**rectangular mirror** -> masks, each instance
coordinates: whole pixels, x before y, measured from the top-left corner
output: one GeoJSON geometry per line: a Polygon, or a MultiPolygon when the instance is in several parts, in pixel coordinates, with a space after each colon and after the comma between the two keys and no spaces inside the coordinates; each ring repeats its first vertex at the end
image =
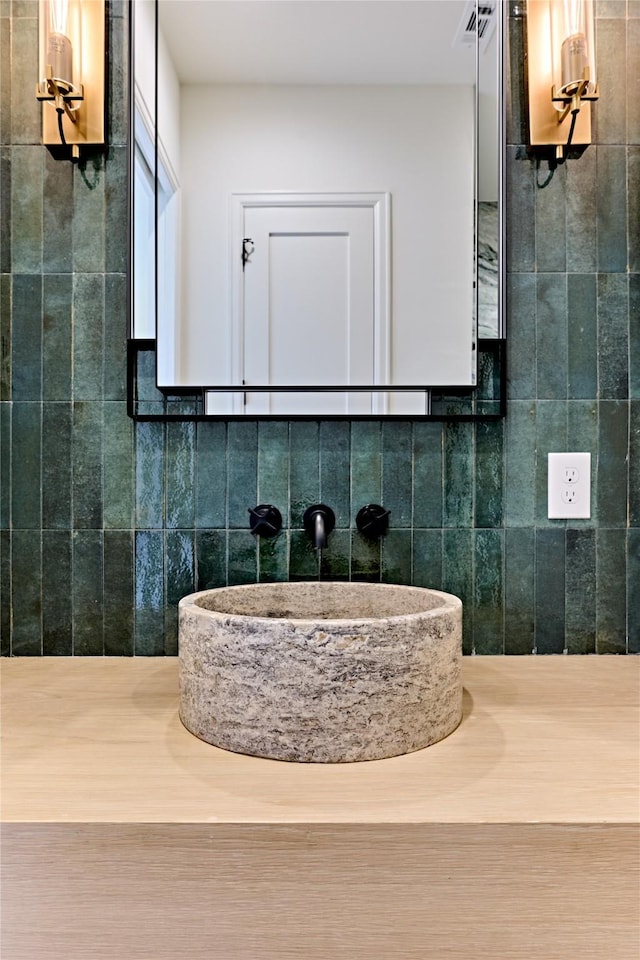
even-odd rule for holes
{"type": "Polygon", "coordinates": [[[474,393],[484,344],[502,339],[501,282],[501,124],[503,41],[502,9],[496,0],[479,6],[473,0],[282,0],[134,0],[132,365],[146,352],[143,375],[167,396],[193,395],[196,416],[430,416],[434,391],[474,393]]]}

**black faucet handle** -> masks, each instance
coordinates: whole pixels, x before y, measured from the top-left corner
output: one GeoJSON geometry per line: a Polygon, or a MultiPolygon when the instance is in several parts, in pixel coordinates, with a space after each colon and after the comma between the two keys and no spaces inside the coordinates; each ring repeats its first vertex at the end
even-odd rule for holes
{"type": "Polygon", "coordinates": [[[250,515],[250,528],[252,533],[259,536],[269,538],[276,536],[280,531],[282,527],[282,516],[279,510],[275,506],[268,504],[260,504],[253,508],[249,508],[248,511],[250,515]]]}
{"type": "Polygon", "coordinates": [[[384,535],[388,531],[390,511],[378,504],[368,504],[361,508],[356,517],[356,525],[361,534],[368,539],[376,539],[384,535]]]}

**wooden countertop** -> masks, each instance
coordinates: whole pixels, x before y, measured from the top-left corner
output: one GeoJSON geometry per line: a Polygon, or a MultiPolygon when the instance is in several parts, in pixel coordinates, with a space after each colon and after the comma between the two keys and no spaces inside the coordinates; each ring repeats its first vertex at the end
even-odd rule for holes
{"type": "Polygon", "coordinates": [[[182,726],[178,717],[177,660],[156,658],[18,658],[1,661],[2,721],[2,819],[6,822],[301,824],[306,823],[636,823],[639,817],[640,763],[638,708],[640,658],[599,656],[465,657],[465,715],[460,728],[444,741],[411,755],[379,761],[337,765],[285,763],[231,754],[199,741],[182,726]]]}

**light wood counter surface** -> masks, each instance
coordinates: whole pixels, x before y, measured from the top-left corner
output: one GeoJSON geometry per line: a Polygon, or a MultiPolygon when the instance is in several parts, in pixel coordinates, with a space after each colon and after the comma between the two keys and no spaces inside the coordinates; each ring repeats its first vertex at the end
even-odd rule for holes
{"type": "Polygon", "coordinates": [[[182,727],[177,714],[177,660],[169,659],[22,658],[2,661],[2,960],[323,960],[633,960],[640,955],[638,818],[640,792],[639,657],[482,657],[465,659],[465,715],[460,728],[444,741],[409,756],[365,763],[333,765],[289,764],[227,753],[198,740],[182,727]]]}

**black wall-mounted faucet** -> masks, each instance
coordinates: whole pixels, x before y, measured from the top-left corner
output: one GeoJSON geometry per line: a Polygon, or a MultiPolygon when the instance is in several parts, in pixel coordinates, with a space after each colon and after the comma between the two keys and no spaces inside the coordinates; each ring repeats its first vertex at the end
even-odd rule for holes
{"type": "Polygon", "coordinates": [[[323,504],[318,504],[310,507],[305,511],[303,518],[303,524],[305,529],[311,538],[315,549],[320,550],[325,548],[327,544],[327,536],[335,528],[335,513],[331,508],[323,504]]]}
{"type": "Polygon", "coordinates": [[[361,508],[356,517],[356,525],[361,534],[368,539],[373,540],[378,539],[386,533],[388,528],[390,512],[380,505],[376,504],[368,504],[361,508]]]}

